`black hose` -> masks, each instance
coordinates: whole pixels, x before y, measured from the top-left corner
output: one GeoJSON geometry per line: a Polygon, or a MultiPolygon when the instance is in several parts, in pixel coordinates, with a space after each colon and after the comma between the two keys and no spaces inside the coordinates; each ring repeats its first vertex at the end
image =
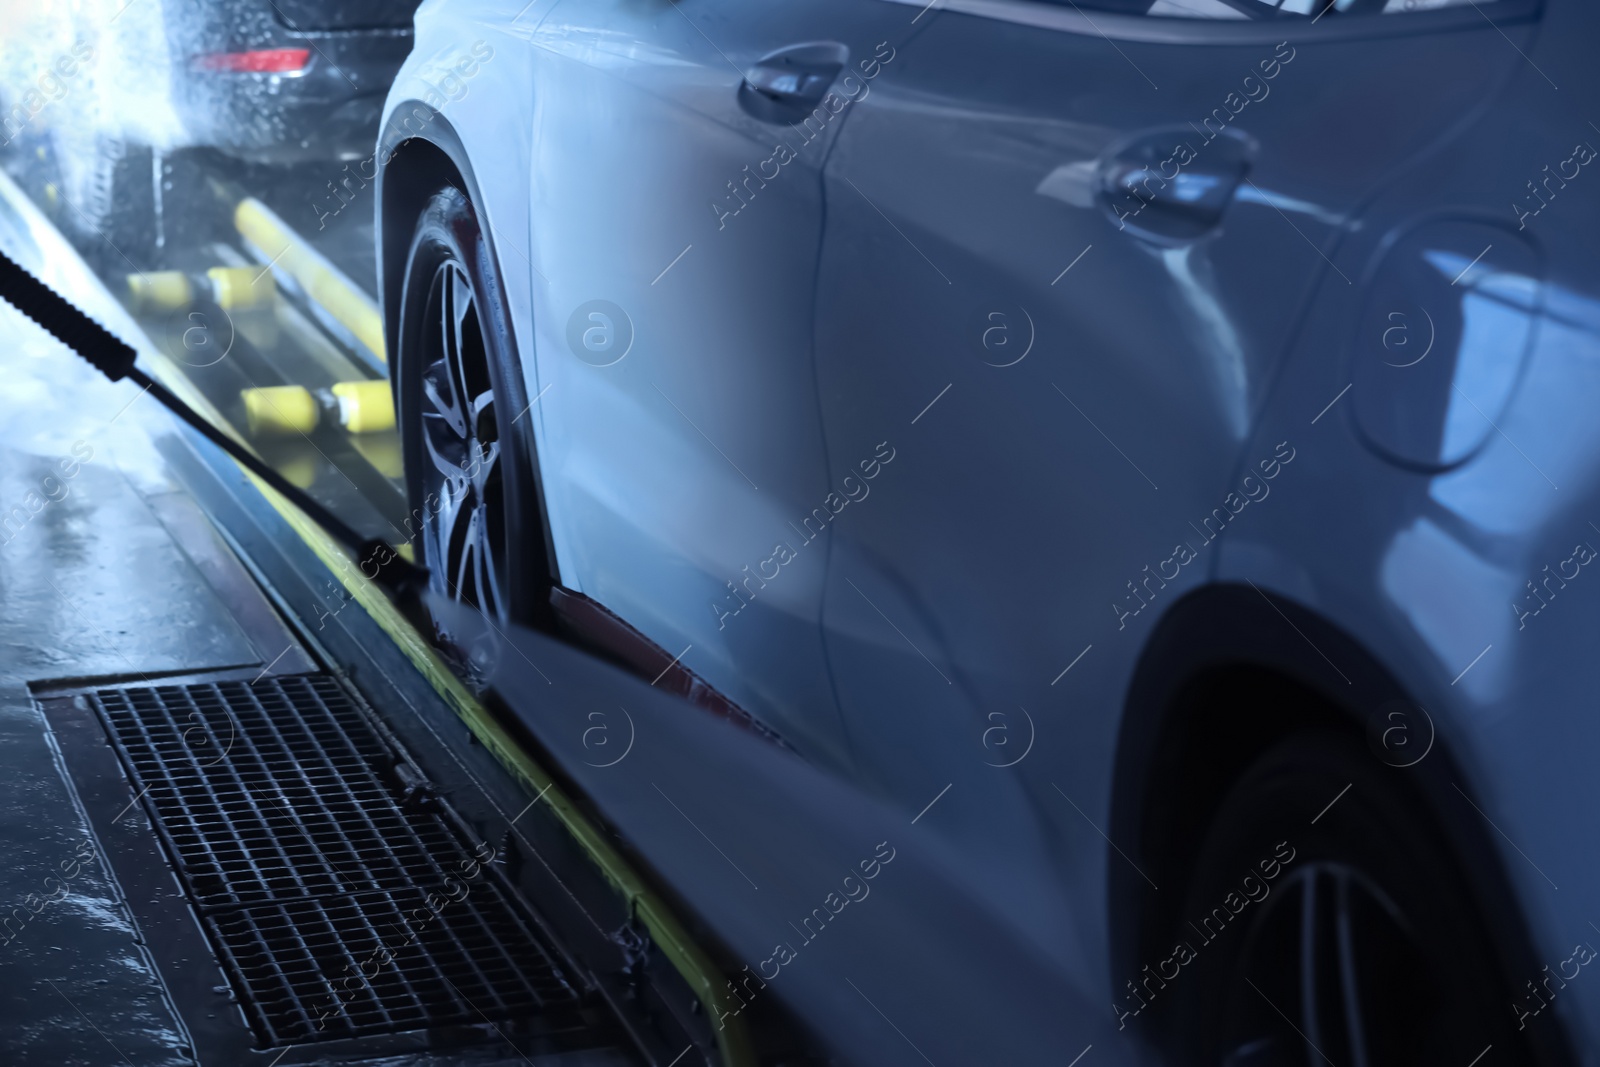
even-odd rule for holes
{"type": "Polygon", "coordinates": [[[355,554],[362,573],[398,594],[418,592],[426,583],[426,571],[406,560],[382,539],[366,539],[307,493],[293,485],[255,455],[135,366],[136,351],[0,251],[0,297],[70,348],[114,382],[127,377],[144,388],[158,402],[286,498],[355,554]]]}
{"type": "Polygon", "coordinates": [[[120,380],[133,370],[136,354],[134,349],[33,276],[4,253],[0,251],[0,296],[98,369],[112,381],[120,380]]]}

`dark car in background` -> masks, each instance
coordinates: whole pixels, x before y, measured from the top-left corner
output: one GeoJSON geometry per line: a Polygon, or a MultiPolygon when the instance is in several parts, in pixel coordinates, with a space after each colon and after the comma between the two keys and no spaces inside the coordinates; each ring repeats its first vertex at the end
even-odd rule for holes
{"type": "Polygon", "coordinates": [[[333,178],[340,164],[372,155],[381,109],[390,83],[410,50],[415,0],[168,0],[135,4],[109,3],[25,13],[29,53],[6,58],[0,92],[9,169],[43,192],[63,228],[103,256],[144,271],[160,263],[172,229],[185,223],[197,171],[226,177],[256,167],[323,166],[333,178]],[[72,59],[72,75],[60,74],[54,53],[72,59]]]}
{"type": "Polygon", "coordinates": [[[384,96],[412,45],[412,0],[167,0],[166,28],[172,62],[170,91],[180,120],[193,145],[208,146],[242,160],[270,163],[362,159],[372,153],[384,96]]]}

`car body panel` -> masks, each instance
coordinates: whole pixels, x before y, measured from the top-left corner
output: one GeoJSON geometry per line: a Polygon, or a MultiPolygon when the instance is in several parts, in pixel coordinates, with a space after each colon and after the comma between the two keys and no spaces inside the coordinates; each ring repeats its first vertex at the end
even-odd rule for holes
{"type": "Polygon", "coordinates": [[[851,51],[871,53],[878,28],[871,18],[847,20],[843,4],[713,6],[694,14],[670,7],[566,3],[554,10],[535,65],[532,259],[541,274],[534,298],[535,358],[528,394],[548,396],[538,407],[541,465],[559,581],[601,602],[792,743],[835,765],[848,761],[820,639],[820,606],[826,555],[813,549],[779,568],[775,550],[830,493],[810,358],[810,323],[816,254],[822,228],[820,164],[841,120],[827,113],[808,136],[750,117],[739,105],[740,70],[781,44],[820,37],[832,19],[850,29],[851,51]],[[794,157],[781,167],[771,161],[780,136],[794,143],[794,157]]]}
{"type": "MultiPolygon", "coordinates": [[[[829,217],[818,299],[818,371],[835,475],[881,435],[897,438],[903,458],[881,480],[876,499],[839,516],[824,623],[840,699],[862,771],[910,811],[972,764],[999,763],[998,729],[1036,740],[1030,759],[951,793],[937,827],[1015,864],[1029,839],[1035,868],[1055,857],[1075,903],[1079,940],[1105,952],[1105,862],[1122,863],[1095,829],[1107,823],[1116,718],[1152,620],[1216,566],[1214,541],[1251,525],[1280,484],[1298,478],[1298,432],[1244,446],[1325,258],[1364,199],[1434,143],[1463,135],[1462,114],[1519,60],[1489,25],[1438,40],[1438,61],[1485,72],[1469,93],[1438,83],[1413,38],[1241,45],[1121,42],[942,12],[845,128],[827,169],[829,217]],[[1220,222],[1195,241],[1149,232],[1159,201],[1102,195],[1102,177],[1140,141],[1194,149],[1180,176],[1225,178],[1229,137],[1241,143],[1249,166],[1220,222]],[[1346,121],[1398,96],[1414,104],[1389,123],[1346,121]],[[920,730],[873,710],[909,700],[921,710],[920,730]],[[962,67],[970,54],[1006,56],[1005,77],[962,67]],[[983,833],[997,819],[1009,827],[1006,836],[983,833]]],[[[1073,951],[1058,902],[1019,894],[1013,902],[1073,951]]]]}

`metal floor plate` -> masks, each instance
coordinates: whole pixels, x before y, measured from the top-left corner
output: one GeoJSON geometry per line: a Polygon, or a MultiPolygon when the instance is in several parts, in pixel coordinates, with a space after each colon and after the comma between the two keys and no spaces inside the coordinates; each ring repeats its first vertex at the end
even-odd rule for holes
{"type": "Polygon", "coordinates": [[[262,1047],[515,1020],[547,1035],[580,1027],[580,997],[534,917],[467,834],[336,680],[324,675],[287,675],[257,680],[90,690],[84,698],[100,716],[262,1047]]]}

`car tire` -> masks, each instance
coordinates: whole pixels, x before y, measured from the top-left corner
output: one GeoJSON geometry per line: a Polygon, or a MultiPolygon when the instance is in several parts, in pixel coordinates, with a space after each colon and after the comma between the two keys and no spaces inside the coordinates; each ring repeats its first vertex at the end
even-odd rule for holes
{"type": "MultiPolygon", "coordinates": [[[[1183,897],[1183,912],[1168,924],[1172,955],[1151,962],[1119,996],[1120,1012],[1146,1005],[1171,1014],[1173,1062],[1199,1067],[1305,1067],[1309,1064],[1467,1064],[1492,1044],[1496,1064],[1536,1063],[1513,1018],[1514,993],[1464,876],[1421,797],[1405,783],[1405,771],[1384,765],[1352,738],[1328,729],[1296,735],[1268,750],[1238,778],[1211,822],[1183,897]]],[[[1554,1018],[1525,1022],[1556,1026],[1554,1018]]]]}
{"type": "Polygon", "coordinates": [[[456,188],[444,188],[427,200],[413,231],[401,281],[395,362],[398,410],[410,513],[406,533],[435,591],[483,611],[492,620],[540,626],[548,609],[549,583],[529,421],[520,417],[529,407],[499,272],[473,203],[456,188]]]}

